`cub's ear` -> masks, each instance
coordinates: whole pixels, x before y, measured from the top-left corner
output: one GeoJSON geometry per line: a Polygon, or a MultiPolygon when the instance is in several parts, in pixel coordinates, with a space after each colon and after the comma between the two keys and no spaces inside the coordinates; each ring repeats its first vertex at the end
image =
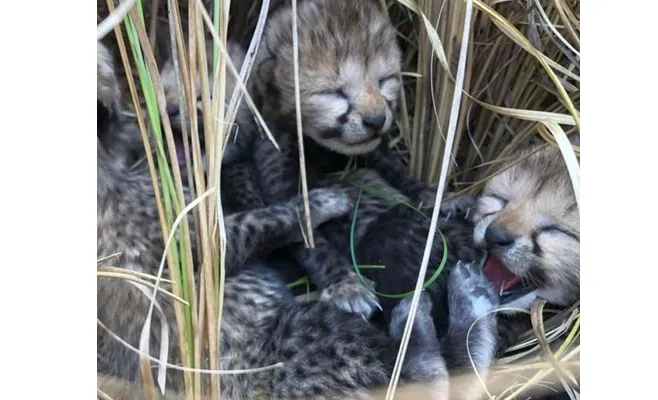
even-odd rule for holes
{"type": "Polygon", "coordinates": [[[114,120],[118,119],[120,114],[120,90],[118,81],[115,70],[115,66],[111,55],[106,46],[98,41],[97,46],[97,118],[99,131],[106,127],[114,120]]]}

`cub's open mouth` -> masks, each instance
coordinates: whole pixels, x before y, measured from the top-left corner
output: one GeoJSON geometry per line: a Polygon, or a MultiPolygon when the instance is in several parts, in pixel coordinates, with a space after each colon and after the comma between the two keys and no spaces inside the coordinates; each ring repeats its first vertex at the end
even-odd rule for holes
{"type": "MultiPolygon", "coordinates": [[[[186,168],[185,150],[182,129],[179,110],[177,106],[172,106],[167,109],[172,126],[173,134],[178,164],[180,168],[186,168]]],[[[202,157],[205,158],[205,145],[204,126],[201,120],[201,115],[199,115],[198,131],[202,157]]],[[[188,137],[188,146],[191,147],[191,139],[188,137]]],[[[188,136],[191,134],[188,128],[188,136]]]]}
{"type": "Polygon", "coordinates": [[[536,288],[528,284],[520,277],[515,275],[495,256],[489,254],[484,267],[484,273],[494,286],[500,297],[501,304],[509,303],[519,298],[536,289],[536,288]]]}

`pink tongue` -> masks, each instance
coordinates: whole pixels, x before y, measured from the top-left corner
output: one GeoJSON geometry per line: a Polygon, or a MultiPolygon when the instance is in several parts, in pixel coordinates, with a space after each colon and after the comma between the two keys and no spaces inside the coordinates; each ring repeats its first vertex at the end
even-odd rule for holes
{"type": "Polygon", "coordinates": [[[517,277],[504,267],[502,263],[496,258],[490,255],[484,268],[484,271],[490,281],[492,282],[498,293],[502,293],[513,288],[521,283],[521,278],[517,277]]]}

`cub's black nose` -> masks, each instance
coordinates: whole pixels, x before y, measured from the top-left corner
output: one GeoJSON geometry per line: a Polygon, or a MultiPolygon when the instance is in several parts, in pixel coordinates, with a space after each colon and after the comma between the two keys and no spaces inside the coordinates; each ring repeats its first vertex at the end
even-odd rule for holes
{"type": "Polygon", "coordinates": [[[386,122],[386,116],[384,115],[376,115],[374,116],[363,116],[362,119],[363,122],[367,127],[375,129],[379,129],[383,128],[386,122]]]}
{"type": "Polygon", "coordinates": [[[488,245],[495,246],[508,246],[514,243],[514,236],[507,230],[503,227],[492,223],[488,227],[485,233],[485,240],[488,245]]]}

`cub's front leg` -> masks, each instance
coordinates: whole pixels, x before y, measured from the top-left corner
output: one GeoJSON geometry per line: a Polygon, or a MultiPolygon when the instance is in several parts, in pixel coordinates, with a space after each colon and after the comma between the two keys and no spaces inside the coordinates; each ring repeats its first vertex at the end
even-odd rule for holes
{"type": "Polygon", "coordinates": [[[448,333],[441,343],[451,375],[451,398],[470,400],[480,398],[482,393],[482,386],[475,372],[484,380],[494,359],[497,348],[497,322],[493,310],[499,306],[499,298],[493,286],[478,266],[474,263],[465,263],[460,261],[450,273],[448,289],[449,323],[448,333]]]}
{"type": "MultiPolygon", "coordinates": [[[[227,235],[227,264],[236,268],[245,264],[252,259],[266,252],[288,244],[303,242],[303,237],[301,227],[305,219],[302,195],[296,197],[286,202],[246,211],[236,213],[228,216],[225,220],[227,235]]],[[[315,189],[309,192],[310,217],[312,226],[316,227],[325,222],[344,215],[353,210],[353,197],[348,190],[339,188],[315,189]]]]}

